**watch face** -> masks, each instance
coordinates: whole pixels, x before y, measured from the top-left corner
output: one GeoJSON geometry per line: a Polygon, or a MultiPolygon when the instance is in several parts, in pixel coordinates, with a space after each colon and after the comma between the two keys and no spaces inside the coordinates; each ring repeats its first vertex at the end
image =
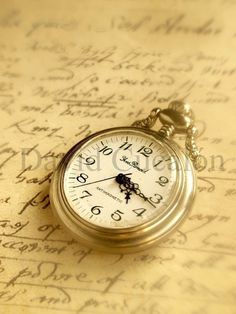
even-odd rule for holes
{"type": "Polygon", "coordinates": [[[66,166],[63,179],[63,192],[73,214],[81,219],[87,224],[100,227],[112,229],[129,228],[142,225],[152,220],[163,212],[167,208],[171,201],[175,192],[178,172],[176,168],[176,156],[172,154],[164,142],[150,134],[136,129],[124,129],[109,130],[106,132],[100,133],[79,145],[69,160],[66,166]]]}

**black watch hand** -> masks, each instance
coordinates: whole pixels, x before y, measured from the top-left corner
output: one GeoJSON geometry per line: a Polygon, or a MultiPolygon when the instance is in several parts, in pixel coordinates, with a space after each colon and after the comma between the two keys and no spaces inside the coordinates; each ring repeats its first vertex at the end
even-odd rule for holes
{"type": "Polygon", "coordinates": [[[133,192],[140,197],[147,201],[155,208],[157,207],[152,203],[148,197],[147,197],[140,191],[139,186],[137,183],[133,183],[129,177],[127,177],[127,175],[120,173],[116,178],[116,182],[120,184],[120,188],[121,192],[125,192],[126,196],[125,198],[127,204],[129,200],[132,193],[133,192]]]}
{"type": "MultiPolygon", "coordinates": [[[[102,179],[95,181],[79,185],[73,186],[73,188],[79,187],[83,187],[89,185],[101,182],[113,179],[114,179],[118,176],[112,176],[114,177],[110,177],[103,179],[102,179]]],[[[126,175],[130,175],[133,173],[129,173],[126,175]]]]}

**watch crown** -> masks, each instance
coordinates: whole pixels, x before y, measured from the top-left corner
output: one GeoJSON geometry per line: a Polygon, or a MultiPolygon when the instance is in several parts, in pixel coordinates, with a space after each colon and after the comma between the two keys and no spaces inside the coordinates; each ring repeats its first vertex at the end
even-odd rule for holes
{"type": "Polygon", "coordinates": [[[194,115],[192,110],[189,104],[184,101],[180,100],[175,100],[170,103],[167,109],[162,110],[159,117],[162,124],[167,125],[172,125],[175,127],[175,131],[178,133],[185,133],[188,128],[194,123],[194,115]]]}

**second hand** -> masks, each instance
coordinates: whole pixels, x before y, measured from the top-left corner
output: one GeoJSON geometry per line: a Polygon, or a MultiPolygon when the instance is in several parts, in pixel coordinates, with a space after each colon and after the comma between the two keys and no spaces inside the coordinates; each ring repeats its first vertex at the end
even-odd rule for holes
{"type": "MultiPolygon", "coordinates": [[[[81,187],[97,183],[113,179],[115,179],[117,176],[118,175],[111,177],[99,180],[93,182],[87,183],[81,185],[73,186],[73,188],[81,187]]],[[[127,173],[129,174],[125,174],[128,175],[132,175],[132,173],[127,173]]]]}

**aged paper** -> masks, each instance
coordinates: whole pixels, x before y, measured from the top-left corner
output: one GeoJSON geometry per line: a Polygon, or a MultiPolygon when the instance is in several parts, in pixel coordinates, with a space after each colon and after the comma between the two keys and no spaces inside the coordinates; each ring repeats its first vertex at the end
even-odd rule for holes
{"type": "Polygon", "coordinates": [[[136,1],[131,0],[75,1],[20,1],[2,0],[0,14],[0,108],[1,124],[0,157],[1,212],[0,223],[0,313],[53,313],[202,314],[236,314],[236,266],[235,262],[236,234],[235,230],[236,170],[236,140],[235,136],[236,100],[236,24],[235,20],[236,0],[196,0],[136,1]],[[204,169],[198,175],[198,194],[192,213],[184,225],[172,236],[157,247],[141,253],[128,255],[109,255],[97,252],[80,245],[60,226],[51,213],[48,194],[51,176],[54,168],[63,155],[72,145],[93,132],[109,127],[127,125],[146,116],[153,107],[159,106],[163,109],[172,99],[185,98],[192,104],[200,131],[198,142],[205,159],[204,169]]]}

